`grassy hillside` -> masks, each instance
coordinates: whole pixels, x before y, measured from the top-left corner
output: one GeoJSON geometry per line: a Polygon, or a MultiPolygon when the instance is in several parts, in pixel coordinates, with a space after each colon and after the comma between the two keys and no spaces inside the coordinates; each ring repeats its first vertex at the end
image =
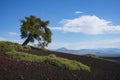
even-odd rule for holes
{"type": "Polygon", "coordinates": [[[102,59],[100,59],[97,57],[93,55],[79,55],[69,54],[58,52],[46,50],[38,49],[28,46],[23,47],[20,45],[16,43],[7,42],[7,44],[6,44],[6,41],[4,46],[3,45],[4,43],[0,43],[2,46],[0,46],[0,80],[120,80],[120,63],[102,59]],[[86,71],[86,69],[85,66],[80,66],[83,68],[78,68],[78,64],[77,66],[77,70],[74,69],[77,63],[75,62],[78,62],[86,65],[89,66],[89,67],[86,71]],[[6,49],[5,44],[6,46],[7,45],[7,49],[6,49]],[[10,48],[8,47],[9,45],[10,47],[10,48]],[[72,66],[75,65],[74,67],[72,66]],[[90,72],[89,69],[90,67],[90,69],[90,72]]]}
{"type": "Polygon", "coordinates": [[[33,62],[45,62],[55,66],[60,67],[65,69],[74,70],[83,70],[90,71],[90,67],[87,67],[89,66],[83,64],[83,63],[73,60],[70,60],[65,58],[57,57],[56,55],[52,54],[51,54],[47,56],[39,56],[31,54],[30,54],[23,52],[18,52],[16,51],[21,49],[22,50],[29,50],[31,49],[30,46],[24,46],[24,47],[19,44],[10,42],[6,42],[2,41],[0,43],[0,51],[4,52],[4,53],[10,57],[15,59],[19,59],[24,61],[33,62]]]}

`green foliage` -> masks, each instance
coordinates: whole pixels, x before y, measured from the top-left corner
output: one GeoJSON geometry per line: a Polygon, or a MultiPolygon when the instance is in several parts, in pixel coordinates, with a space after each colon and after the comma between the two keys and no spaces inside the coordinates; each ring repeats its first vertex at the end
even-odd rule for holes
{"type": "Polygon", "coordinates": [[[19,45],[18,45],[16,50],[23,50],[25,48],[23,46],[19,45]]]}
{"type": "Polygon", "coordinates": [[[30,62],[45,62],[55,66],[60,67],[64,69],[75,70],[83,70],[90,71],[90,68],[88,66],[76,61],[63,58],[58,57],[54,54],[51,54],[47,56],[39,56],[26,53],[22,52],[17,52],[16,49],[22,49],[26,48],[27,49],[31,49],[31,47],[30,46],[26,46],[22,47],[20,44],[6,41],[0,41],[0,51],[5,52],[5,54],[13,58],[22,60],[30,62]]]}
{"type": "Polygon", "coordinates": [[[3,41],[0,41],[0,51],[5,52],[11,51],[15,51],[16,47],[12,42],[5,41],[7,42],[3,41]]]}
{"type": "Polygon", "coordinates": [[[99,58],[99,57],[93,54],[85,54],[85,56],[95,58],[99,58]]]}
{"type": "Polygon", "coordinates": [[[50,54],[49,57],[54,57],[55,59],[56,55],[54,54],[50,54]]]}
{"type": "Polygon", "coordinates": [[[6,52],[7,55],[13,58],[14,58],[26,61],[33,62],[43,62],[45,59],[45,57],[41,57],[39,56],[26,53],[22,52],[10,51],[12,52],[6,52]]]}
{"type": "Polygon", "coordinates": [[[57,57],[55,56],[57,55],[51,54],[48,56],[39,56],[26,53],[22,52],[10,51],[12,52],[7,52],[6,54],[11,57],[13,58],[20,59],[25,61],[34,62],[45,62],[55,66],[60,67],[65,69],[74,70],[83,70],[90,71],[90,68],[88,66],[76,61],[63,58],[57,57]]]}
{"type": "Polygon", "coordinates": [[[65,69],[74,70],[83,70],[90,71],[90,68],[88,66],[74,60],[71,60],[63,58],[57,57],[54,55],[50,56],[52,55],[49,55],[46,60],[46,62],[50,63],[51,64],[65,69]]]}
{"type": "Polygon", "coordinates": [[[39,48],[39,50],[45,51],[49,51],[45,48],[39,48]]]}
{"type": "Polygon", "coordinates": [[[31,46],[31,49],[40,50],[44,51],[48,51],[48,49],[44,48],[42,48],[31,46]]]}
{"type": "Polygon", "coordinates": [[[28,50],[32,48],[28,45],[24,46],[21,46],[20,44],[12,42],[6,41],[0,41],[0,51],[5,52],[11,51],[22,50],[24,49],[25,51],[25,49],[28,50]]]}
{"type": "Polygon", "coordinates": [[[23,46],[25,49],[31,49],[31,46],[27,45],[23,46]]]}
{"type": "Polygon", "coordinates": [[[21,27],[20,32],[21,30],[21,36],[22,40],[24,37],[26,39],[24,43],[23,42],[23,46],[28,44],[30,42],[34,42],[34,39],[38,40],[39,44],[40,47],[43,48],[47,46],[51,41],[51,37],[52,33],[50,29],[47,27],[49,23],[49,21],[42,21],[41,19],[34,16],[28,16],[30,17],[25,17],[25,19],[20,22],[22,23],[21,27]]]}

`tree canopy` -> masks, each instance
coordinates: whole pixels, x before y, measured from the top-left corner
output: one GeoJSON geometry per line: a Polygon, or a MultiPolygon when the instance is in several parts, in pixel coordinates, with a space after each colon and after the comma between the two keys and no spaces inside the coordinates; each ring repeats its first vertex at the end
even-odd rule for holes
{"type": "Polygon", "coordinates": [[[26,19],[21,20],[22,25],[21,26],[20,30],[21,34],[21,38],[24,39],[26,39],[22,45],[24,46],[28,44],[30,42],[34,42],[35,38],[39,43],[39,46],[42,48],[46,47],[50,42],[51,44],[51,38],[52,34],[51,30],[47,27],[49,23],[49,21],[42,21],[41,19],[31,15],[32,16],[26,17],[24,18],[26,19]]]}

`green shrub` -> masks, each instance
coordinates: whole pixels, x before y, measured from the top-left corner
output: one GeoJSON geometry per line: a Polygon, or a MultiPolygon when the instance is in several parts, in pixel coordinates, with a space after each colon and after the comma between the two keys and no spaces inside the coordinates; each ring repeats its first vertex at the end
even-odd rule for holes
{"type": "Polygon", "coordinates": [[[4,41],[0,41],[0,51],[4,52],[15,51],[15,46],[8,43],[9,42],[5,43],[4,41]]]}
{"type": "Polygon", "coordinates": [[[39,56],[26,53],[22,52],[17,52],[16,49],[31,49],[31,47],[27,45],[27,46],[22,47],[20,44],[6,41],[0,41],[0,51],[5,52],[5,54],[13,58],[22,60],[30,62],[46,62],[52,65],[63,68],[63,69],[76,70],[83,70],[90,71],[90,68],[88,66],[76,61],[63,58],[58,57],[54,54],[51,54],[47,56],[39,56]]]}
{"type": "Polygon", "coordinates": [[[51,64],[65,69],[74,70],[83,70],[90,71],[90,68],[88,66],[74,60],[65,59],[65,58],[56,57],[52,57],[48,56],[46,60],[46,62],[50,63],[51,64]]]}
{"type": "Polygon", "coordinates": [[[17,45],[17,50],[23,50],[25,48],[23,46],[19,45],[17,45]]]}
{"type": "Polygon", "coordinates": [[[6,41],[0,41],[0,51],[3,51],[4,52],[16,50],[23,49],[23,45],[22,47],[20,44],[12,42],[6,41]]]}
{"type": "Polygon", "coordinates": [[[99,58],[99,57],[93,54],[85,54],[85,56],[93,58],[99,58]]]}
{"type": "Polygon", "coordinates": [[[46,48],[42,48],[31,46],[32,50],[33,49],[39,50],[48,51],[46,48]]]}
{"type": "Polygon", "coordinates": [[[43,62],[45,59],[45,57],[39,57],[39,56],[26,53],[22,52],[10,51],[12,52],[6,52],[7,55],[13,58],[20,59],[25,61],[34,62],[43,62]]]}
{"type": "Polygon", "coordinates": [[[8,51],[12,51],[12,49],[15,50],[20,50],[27,49],[31,49],[31,47],[27,45],[24,47],[17,43],[6,41],[0,41],[0,51],[7,52],[8,51]]]}
{"type": "Polygon", "coordinates": [[[26,45],[25,44],[24,49],[30,49],[32,48],[28,45],[26,45]]]}
{"type": "Polygon", "coordinates": [[[10,51],[12,52],[7,52],[6,54],[11,57],[13,58],[20,59],[25,61],[34,62],[45,62],[55,66],[60,67],[64,69],[75,70],[83,70],[90,71],[90,68],[88,66],[76,61],[63,58],[57,57],[55,56],[57,55],[51,54],[48,56],[39,56],[26,53],[22,52],[10,51]]]}
{"type": "Polygon", "coordinates": [[[47,51],[47,49],[45,48],[40,48],[40,50],[47,51]]]}
{"type": "Polygon", "coordinates": [[[47,56],[52,57],[54,57],[55,59],[56,55],[55,54],[51,54],[47,56]]]}

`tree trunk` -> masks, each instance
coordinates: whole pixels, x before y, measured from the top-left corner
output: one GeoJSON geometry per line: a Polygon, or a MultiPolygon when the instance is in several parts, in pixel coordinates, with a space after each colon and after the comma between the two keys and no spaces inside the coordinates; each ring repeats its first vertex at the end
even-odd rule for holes
{"type": "Polygon", "coordinates": [[[44,43],[42,43],[38,38],[39,46],[40,48],[44,48],[44,43]]]}
{"type": "Polygon", "coordinates": [[[29,43],[30,39],[30,35],[31,37],[30,33],[27,39],[26,39],[22,45],[23,46],[27,45],[29,43]]]}

